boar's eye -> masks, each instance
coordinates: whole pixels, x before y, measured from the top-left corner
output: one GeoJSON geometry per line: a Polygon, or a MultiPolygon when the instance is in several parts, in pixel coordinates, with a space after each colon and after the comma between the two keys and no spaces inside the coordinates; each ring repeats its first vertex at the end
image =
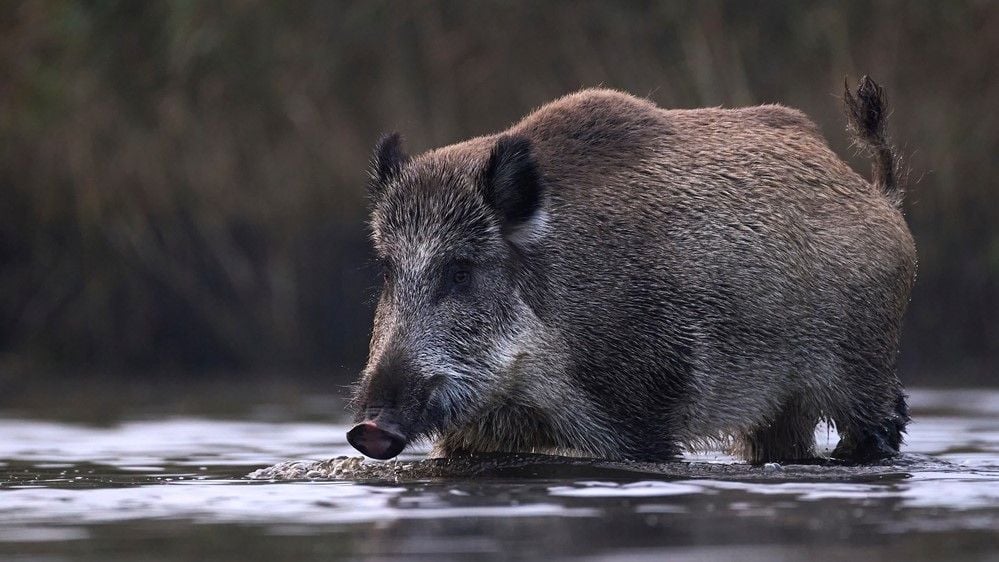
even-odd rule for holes
{"type": "Polygon", "coordinates": [[[449,292],[459,291],[465,289],[470,284],[472,277],[471,267],[466,264],[454,264],[447,268],[445,280],[449,292]]]}

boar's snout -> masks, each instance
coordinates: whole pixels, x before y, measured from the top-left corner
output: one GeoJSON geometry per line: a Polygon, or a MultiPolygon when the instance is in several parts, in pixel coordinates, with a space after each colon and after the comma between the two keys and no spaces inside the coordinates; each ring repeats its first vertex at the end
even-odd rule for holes
{"type": "Polygon", "coordinates": [[[372,418],[362,421],[347,432],[347,440],[353,447],[363,454],[374,459],[383,460],[391,459],[401,453],[407,443],[407,439],[400,429],[390,412],[383,410],[372,418]]]}
{"type": "Polygon", "coordinates": [[[389,350],[380,357],[367,380],[357,401],[357,415],[354,421],[358,423],[347,432],[347,440],[356,449],[368,457],[384,460],[397,456],[406,446],[411,436],[412,420],[404,412],[410,412],[419,405],[419,393],[414,390],[414,382],[418,380],[412,365],[405,355],[395,350],[389,350]]]}

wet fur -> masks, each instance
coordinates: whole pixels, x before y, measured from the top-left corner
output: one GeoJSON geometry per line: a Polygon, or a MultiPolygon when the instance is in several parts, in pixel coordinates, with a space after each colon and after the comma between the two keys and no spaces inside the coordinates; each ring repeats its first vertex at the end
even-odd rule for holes
{"type": "Polygon", "coordinates": [[[820,419],[832,420],[843,437],[834,455],[861,462],[896,454],[908,419],[903,391],[894,371],[901,322],[915,275],[916,257],[913,241],[900,211],[895,157],[884,132],[883,92],[865,77],[856,96],[846,94],[851,127],[875,159],[875,177],[869,183],[831,151],[813,123],[797,110],[775,105],[735,109],[662,110],[651,102],[611,90],[585,90],[543,106],[507,131],[435,150],[409,160],[389,136],[376,151],[372,228],[377,251],[407,261],[411,270],[432,268],[433,256],[476,244],[502,258],[499,271],[515,295],[484,314],[467,318],[458,310],[443,310],[447,320],[428,318],[429,292],[383,295],[375,321],[370,361],[354,397],[359,409],[378,395],[379,380],[395,380],[393,393],[413,397],[403,407],[418,433],[435,439],[437,455],[493,451],[548,452],[616,459],[665,460],[686,448],[729,443],[751,462],[786,461],[813,457],[813,428],[820,419]],[[482,186],[502,142],[520,151],[539,185],[539,197],[527,217],[497,209],[496,196],[482,186]],[[408,373],[383,374],[384,356],[404,352],[416,358],[408,373]],[[430,390],[433,369],[449,382],[430,390]],[[421,400],[433,402],[438,415],[423,414],[421,400]]]}

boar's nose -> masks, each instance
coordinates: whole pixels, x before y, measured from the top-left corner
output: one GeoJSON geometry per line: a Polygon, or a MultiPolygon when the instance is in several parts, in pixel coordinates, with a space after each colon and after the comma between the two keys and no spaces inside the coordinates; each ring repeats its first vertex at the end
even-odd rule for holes
{"type": "Polygon", "coordinates": [[[398,455],[404,448],[406,444],[406,439],[394,423],[376,420],[367,420],[357,424],[347,433],[347,440],[353,447],[366,456],[380,460],[390,459],[398,455]]]}

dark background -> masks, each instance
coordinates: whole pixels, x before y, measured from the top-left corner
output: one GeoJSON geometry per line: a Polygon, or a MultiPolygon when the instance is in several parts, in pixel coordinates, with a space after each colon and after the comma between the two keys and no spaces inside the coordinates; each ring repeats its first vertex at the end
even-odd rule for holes
{"type": "Polygon", "coordinates": [[[999,341],[999,201],[996,191],[999,156],[999,3],[991,2],[643,2],[248,2],[0,2],[0,393],[40,380],[78,383],[94,373],[120,373],[130,381],[211,380],[251,373],[334,386],[350,381],[364,362],[377,285],[366,240],[364,188],[369,150],[382,131],[399,130],[412,153],[504,128],[538,105],[581,87],[602,85],[649,97],[665,107],[736,106],[775,102],[801,108],[819,124],[835,150],[866,175],[870,166],[849,147],[839,101],[844,78],[870,74],[886,88],[894,111],[889,124],[911,171],[906,211],[920,254],[919,275],[906,325],[900,370],[904,382],[927,385],[995,384],[999,341]]]}

